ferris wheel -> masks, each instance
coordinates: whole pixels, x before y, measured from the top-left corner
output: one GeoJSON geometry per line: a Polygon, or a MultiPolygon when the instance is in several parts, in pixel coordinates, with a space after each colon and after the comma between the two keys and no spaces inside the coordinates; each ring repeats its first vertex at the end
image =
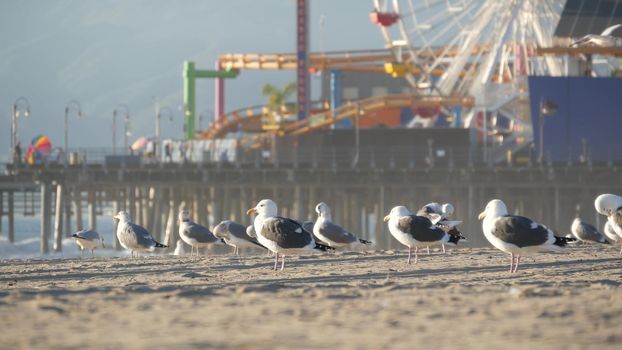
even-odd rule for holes
{"type": "Polygon", "coordinates": [[[550,57],[533,57],[534,47],[552,46],[553,34],[566,0],[395,0],[391,1],[373,0],[375,10],[370,16],[382,32],[387,48],[392,50],[395,60],[386,67],[395,76],[403,76],[417,93],[447,95],[468,95],[481,100],[490,84],[508,83],[519,76],[530,74],[546,74],[556,76],[562,73],[562,60],[550,57]]]}

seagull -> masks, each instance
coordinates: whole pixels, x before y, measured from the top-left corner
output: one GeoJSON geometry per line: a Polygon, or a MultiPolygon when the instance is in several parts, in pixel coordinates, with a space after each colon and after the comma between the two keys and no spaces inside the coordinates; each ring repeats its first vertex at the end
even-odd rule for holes
{"type": "Polygon", "coordinates": [[[465,238],[456,235],[450,234],[433,224],[427,217],[423,216],[413,215],[405,206],[395,206],[388,215],[384,217],[384,221],[388,223],[389,230],[395,239],[408,247],[408,258],[407,263],[411,264],[412,248],[415,247],[415,264],[418,260],[418,246],[424,246],[446,244],[452,244],[456,245],[460,240],[465,238]]]}
{"type": "Polygon", "coordinates": [[[199,256],[199,248],[203,247],[207,247],[213,244],[218,244],[224,242],[217,237],[206,227],[193,222],[190,218],[189,210],[183,210],[179,212],[178,216],[180,224],[179,227],[179,234],[182,240],[187,244],[191,246],[191,256],[196,247],[196,255],[199,256]]]}
{"type": "Polygon", "coordinates": [[[606,47],[615,47],[622,46],[622,41],[618,37],[611,35],[615,30],[619,28],[622,24],[616,24],[605,29],[600,35],[594,34],[588,34],[583,37],[578,39],[571,43],[570,47],[583,47],[587,46],[606,47]]]}
{"type": "Polygon", "coordinates": [[[373,243],[367,240],[361,239],[332,222],[331,211],[328,205],[324,201],[316,205],[315,211],[318,215],[318,218],[313,226],[312,230],[313,234],[332,248],[346,247],[353,248],[356,246],[365,245],[370,245],[373,243]]]}
{"type": "MultiPolygon", "coordinates": [[[[450,221],[449,218],[454,212],[454,206],[450,203],[445,203],[442,205],[436,202],[425,204],[415,215],[427,217],[431,221],[442,229],[451,234],[465,237],[455,226],[461,223],[463,221],[450,221]]],[[[444,244],[441,244],[442,252],[446,253],[444,244]]],[[[429,246],[426,246],[428,256],[429,254],[429,246]]]]}
{"type": "Polygon", "coordinates": [[[214,235],[224,241],[228,245],[234,247],[234,254],[238,256],[240,247],[259,247],[265,249],[257,240],[257,239],[248,235],[247,228],[240,224],[229,220],[224,220],[214,227],[214,235]]]}
{"type": "Polygon", "coordinates": [[[620,255],[622,255],[622,236],[618,235],[610,223],[607,221],[604,226],[603,232],[611,244],[620,244],[621,246],[620,255]]]}
{"type": "Polygon", "coordinates": [[[75,239],[76,243],[80,249],[80,254],[81,260],[83,257],[83,250],[87,249],[91,250],[92,256],[94,258],[94,249],[100,245],[105,248],[104,242],[102,237],[95,231],[91,230],[81,230],[71,236],[75,239]]]}
{"type": "Polygon", "coordinates": [[[284,270],[285,256],[294,253],[299,253],[309,251],[325,251],[333,248],[316,243],[311,233],[304,230],[300,223],[292,219],[276,216],[278,211],[276,203],[270,199],[262,199],[255,207],[248,210],[246,215],[257,214],[254,220],[254,228],[257,235],[258,242],[271,251],[275,253],[275,261],[274,270],[277,269],[279,255],[282,256],[281,270],[284,270]]]}
{"type": "Polygon", "coordinates": [[[573,221],[571,227],[571,231],[574,237],[575,238],[582,242],[595,242],[600,243],[609,244],[604,235],[594,226],[583,221],[577,216],[573,221]]]}
{"type": "Polygon", "coordinates": [[[622,236],[622,197],[612,194],[600,194],[595,200],[595,207],[597,212],[602,215],[607,216],[607,220],[610,224],[614,231],[620,236],[622,236]]]}
{"type": "Polygon", "coordinates": [[[135,253],[148,251],[151,252],[156,248],[167,248],[167,246],[156,241],[145,228],[131,222],[131,219],[128,213],[124,211],[120,211],[112,218],[119,220],[116,232],[117,237],[122,247],[130,251],[133,258],[135,253]]]}
{"type": "Polygon", "coordinates": [[[574,241],[574,238],[556,237],[553,232],[545,226],[537,223],[527,217],[510,215],[508,213],[506,205],[500,199],[493,199],[487,205],[484,211],[479,214],[479,220],[483,220],[483,232],[488,241],[495,247],[511,255],[510,273],[516,272],[522,255],[539,251],[546,249],[557,249],[563,247],[570,241],[574,241]]]}

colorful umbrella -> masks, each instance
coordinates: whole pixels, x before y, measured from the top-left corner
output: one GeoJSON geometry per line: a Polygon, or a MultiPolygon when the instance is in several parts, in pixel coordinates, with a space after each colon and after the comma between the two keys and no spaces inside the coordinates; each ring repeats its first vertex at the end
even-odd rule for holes
{"type": "Polygon", "coordinates": [[[131,149],[134,151],[137,151],[144,147],[148,142],[149,141],[148,138],[144,137],[140,137],[131,145],[131,149]]]}
{"type": "Polygon", "coordinates": [[[40,164],[45,157],[51,152],[52,145],[48,137],[44,135],[38,135],[32,140],[27,150],[25,157],[28,164],[40,164]]]}

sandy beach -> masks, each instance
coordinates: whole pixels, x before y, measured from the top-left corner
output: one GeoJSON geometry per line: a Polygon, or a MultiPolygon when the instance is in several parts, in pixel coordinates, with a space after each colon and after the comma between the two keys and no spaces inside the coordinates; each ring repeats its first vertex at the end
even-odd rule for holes
{"type": "Polygon", "coordinates": [[[435,348],[522,349],[529,347],[554,349],[619,348],[622,344],[622,259],[615,248],[608,246],[569,247],[564,252],[543,254],[525,258],[517,274],[507,273],[509,258],[493,248],[452,249],[445,256],[437,251],[421,256],[418,264],[406,265],[406,251],[386,251],[289,257],[284,272],[271,271],[273,260],[265,254],[246,256],[217,255],[208,257],[148,256],[135,259],[125,258],[3,260],[0,265],[0,347],[8,349],[93,348],[116,349],[198,348],[237,349],[408,349],[431,346],[435,348]]]}

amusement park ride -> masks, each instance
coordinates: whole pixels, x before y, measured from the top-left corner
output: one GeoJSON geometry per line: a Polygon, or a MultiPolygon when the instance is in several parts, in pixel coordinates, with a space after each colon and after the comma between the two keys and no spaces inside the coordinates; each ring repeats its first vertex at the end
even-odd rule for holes
{"type": "MultiPolygon", "coordinates": [[[[428,1],[398,0],[389,1],[373,0],[374,10],[369,16],[372,23],[377,26],[385,40],[385,49],[360,51],[346,51],[315,53],[307,56],[306,66],[311,73],[341,71],[388,74],[396,79],[405,79],[409,87],[409,93],[375,96],[333,107],[327,101],[312,102],[306,118],[265,129],[268,111],[265,106],[254,106],[226,113],[218,113],[214,121],[208,128],[197,133],[199,139],[217,139],[235,131],[244,146],[259,147],[264,140],[277,136],[305,134],[320,129],[335,127],[344,119],[364,118],[372,112],[390,107],[410,108],[415,116],[419,107],[428,107],[446,115],[456,108],[461,109],[462,123],[459,127],[477,129],[484,149],[492,142],[497,142],[495,153],[488,156],[493,160],[504,157],[507,152],[516,152],[528,145],[533,137],[527,78],[534,75],[565,76],[572,74],[568,71],[568,60],[580,55],[584,56],[601,55],[606,64],[613,64],[613,58],[622,56],[622,47],[569,47],[569,43],[553,36],[566,0],[432,0],[428,1]]],[[[224,54],[219,57],[217,66],[226,68],[228,72],[248,69],[269,70],[296,70],[300,61],[297,54],[224,54]]]]}

